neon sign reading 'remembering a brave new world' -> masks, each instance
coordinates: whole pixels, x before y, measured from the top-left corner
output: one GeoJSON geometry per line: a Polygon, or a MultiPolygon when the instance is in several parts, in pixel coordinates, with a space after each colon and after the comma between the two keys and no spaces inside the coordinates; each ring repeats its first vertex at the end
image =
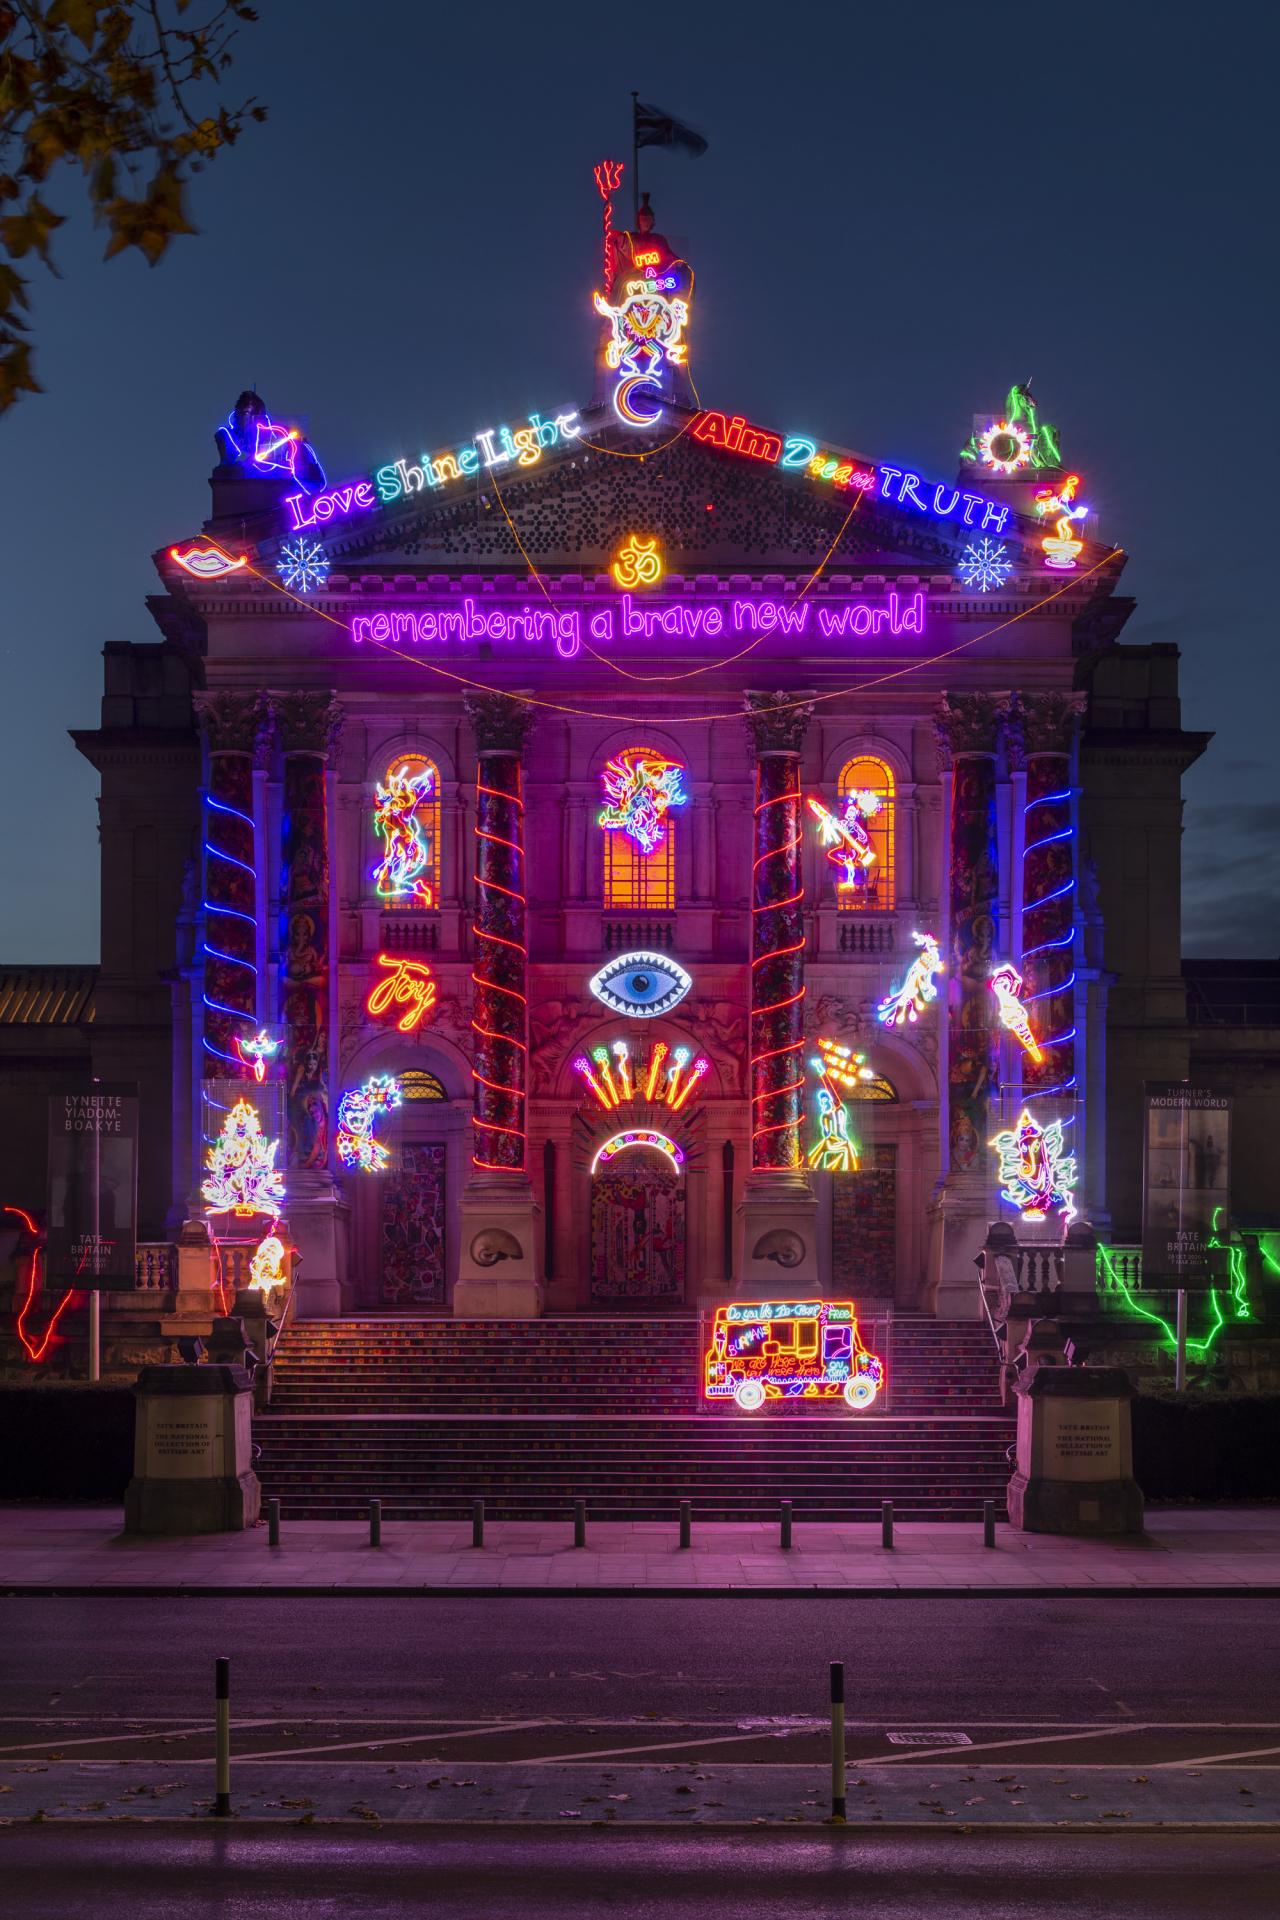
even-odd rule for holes
{"type": "Polygon", "coordinates": [[[838,639],[880,635],[923,635],[926,597],[922,589],[905,596],[892,591],[877,605],[855,600],[837,605],[756,597],[701,604],[661,605],[623,593],[618,602],[591,607],[487,609],[468,596],[459,605],[436,608],[406,608],[354,616],[349,628],[353,641],[391,644],[446,642],[541,642],[551,638],[561,659],[576,658],[586,636],[592,641],[718,638],[727,632],[838,639]]]}

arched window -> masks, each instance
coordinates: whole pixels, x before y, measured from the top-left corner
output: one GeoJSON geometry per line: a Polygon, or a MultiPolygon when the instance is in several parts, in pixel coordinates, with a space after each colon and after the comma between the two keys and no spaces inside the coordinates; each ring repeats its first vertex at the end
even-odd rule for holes
{"type": "Polygon", "coordinates": [[[441,813],[439,772],[433,762],[417,752],[398,755],[388,766],[384,778],[376,783],[373,820],[377,839],[377,860],[372,875],[377,896],[389,908],[427,909],[438,907],[440,899],[441,813]]]}
{"type": "Polygon", "coordinates": [[[837,907],[843,911],[888,911],[894,907],[896,894],[895,859],[896,855],[894,778],[891,769],[882,760],[864,754],[848,761],[841,772],[838,786],[839,814],[844,817],[848,803],[852,800],[875,859],[864,868],[864,884],[837,887],[837,907]],[[857,802],[858,795],[868,796],[871,804],[857,802]]]}
{"type": "Polygon", "coordinates": [[[675,908],[675,857],[676,825],[673,809],[688,802],[683,784],[684,768],[651,747],[639,746],[622,749],[607,762],[601,773],[603,807],[597,820],[604,834],[604,875],[603,902],[606,910],[669,911],[675,908]]]}

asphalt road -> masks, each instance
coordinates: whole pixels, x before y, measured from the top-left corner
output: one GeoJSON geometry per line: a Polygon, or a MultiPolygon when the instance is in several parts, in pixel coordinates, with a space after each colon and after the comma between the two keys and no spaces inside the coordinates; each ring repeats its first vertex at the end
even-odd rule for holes
{"type": "Polygon", "coordinates": [[[885,1920],[1190,1920],[1273,1920],[1280,1869],[1280,1841],[1273,1836],[1218,1839],[1187,1835],[1086,1837],[820,1834],[580,1834],[262,1833],[155,1830],[146,1836],[109,1829],[24,1829],[0,1834],[0,1868],[7,1912],[26,1920],[123,1914],[131,1920],[316,1920],[359,1913],[361,1920],[396,1920],[429,1912],[435,1920],[506,1914],[525,1920],[577,1920],[615,1914],[638,1920],[806,1920],[864,1912],[885,1920]]]}

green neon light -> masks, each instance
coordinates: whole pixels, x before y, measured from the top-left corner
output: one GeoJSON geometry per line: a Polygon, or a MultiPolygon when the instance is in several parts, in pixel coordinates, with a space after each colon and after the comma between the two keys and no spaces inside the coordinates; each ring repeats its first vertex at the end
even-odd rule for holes
{"type": "MultiPolygon", "coordinates": [[[[1151,1321],[1162,1329],[1169,1351],[1176,1351],[1176,1332],[1160,1314],[1138,1302],[1114,1265],[1111,1250],[1099,1243],[1098,1252],[1110,1283],[1123,1297],[1127,1306],[1137,1316],[1151,1321]]],[[[1237,1321],[1254,1318],[1248,1299],[1244,1248],[1231,1243],[1227,1248],[1231,1278],[1230,1302],[1234,1310],[1233,1316],[1237,1321]]],[[[1219,1333],[1227,1323],[1219,1290],[1210,1289],[1209,1298],[1215,1317],[1214,1323],[1202,1340],[1187,1340],[1187,1355],[1202,1360],[1207,1358],[1219,1333]]],[[[1218,1249],[1223,1244],[1215,1237],[1221,1212],[1220,1208],[1215,1210],[1213,1221],[1214,1237],[1207,1245],[1218,1249]]]]}
{"type": "Polygon", "coordinates": [[[1258,1236],[1259,1251],[1264,1262],[1275,1275],[1280,1276],[1280,1232],[1268,1231],[1258,1236]]]}

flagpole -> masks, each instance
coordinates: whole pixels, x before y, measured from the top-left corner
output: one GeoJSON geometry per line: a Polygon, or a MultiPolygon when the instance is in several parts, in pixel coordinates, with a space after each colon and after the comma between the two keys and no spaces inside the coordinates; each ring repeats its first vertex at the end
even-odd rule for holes
{"type": "Polygon", "coordinates": [[[639,196],[638,153],[639,149],[637,113],[638,92],[633,90],[631,95],[633,103],[633,227],[638,226],[639,196]]]}

